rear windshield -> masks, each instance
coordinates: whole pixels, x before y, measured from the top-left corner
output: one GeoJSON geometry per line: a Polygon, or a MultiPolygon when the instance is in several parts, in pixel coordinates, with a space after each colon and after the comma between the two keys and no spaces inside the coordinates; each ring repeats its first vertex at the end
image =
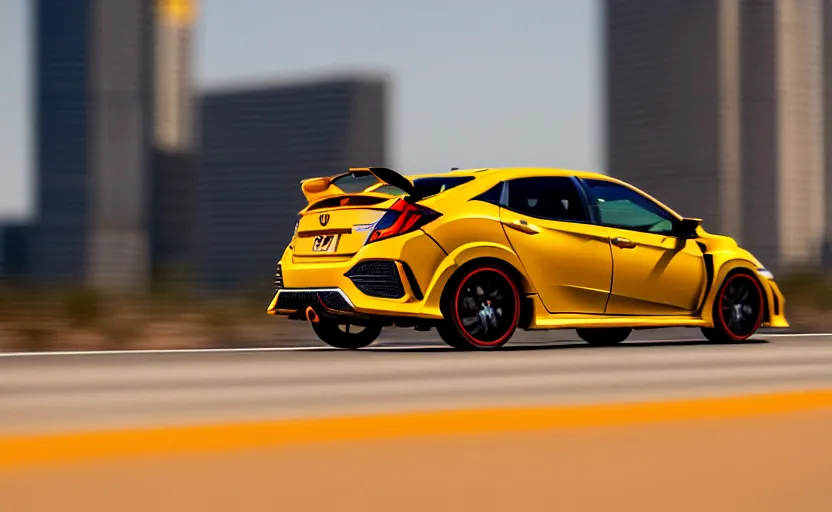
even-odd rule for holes
{"type": "Polygon", "coordinates": [[[373,174],[365,174],[357,177],[351,174],[345,174],[331,181],[331,183],[335,185],[343,191],[347,193],[358,193],[378,183],[378,179],[373,174]]]}
{"type": "MultiPolygon", "coordinates": [[[[461,177],[458,176],[454,177],[432,177],[418,178],[414,180],[414,186],[416,190],[415,196],[420,199],[426,198],[440,193],[472,180],[474,177],[466,176],[461,177]]],[[[404,191],[397,187],[392,185],[385,185],[373,190],[375,192],[393,195],[405,195],[404,191]]]]}

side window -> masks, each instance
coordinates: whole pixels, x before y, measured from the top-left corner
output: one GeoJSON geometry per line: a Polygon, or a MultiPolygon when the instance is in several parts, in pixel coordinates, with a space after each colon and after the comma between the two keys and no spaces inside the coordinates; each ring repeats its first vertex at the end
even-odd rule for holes
{"type": "Polygon", "coordinates": [[[671,235],[674,231],[674,218],[666,211],[644,196],[628,188],[615,183],[599,180],[584,180],[595,200],[593,205],[600,223],[605,226],[651,233],[671,235]]]}
{"type": "Polygon", "coordinates": [[[540,178],[517,178],[509,181],[509,201],[508,208],[522,214],[542,219],[576,222],[584,222],[588,221],[585,209],[577,188],[570,177],[542,177],[540,178]]]}

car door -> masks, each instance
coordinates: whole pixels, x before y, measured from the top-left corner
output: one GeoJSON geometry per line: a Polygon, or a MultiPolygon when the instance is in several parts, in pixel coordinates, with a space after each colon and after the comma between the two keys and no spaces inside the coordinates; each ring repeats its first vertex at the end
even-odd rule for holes
{"type": "Polygon", "coordinates": [[[598,224],[608,229],[611,243],[614,269],[611,294],[605,313],[613,315],[679,315],[690,314],[698,308],[706,283],[706,271],[703,253],[694,240],[677,237],[679,219],[644,195],[629,187],[607,180],[585,179],[580,182],[585,186],[594,220],[598,224]]]}
{"type": "Polygon", "coordinates": [[[602,314],[609,296],[612,273],[612,259],[609,239],[605,230],[589,222],[588,209],[575,179],[567,176],[517,178],[506,181],[508,199],[503,202],[500,214],[507,238],[516,252],[547,310],[554,313],[571,313],[602,314]]]}

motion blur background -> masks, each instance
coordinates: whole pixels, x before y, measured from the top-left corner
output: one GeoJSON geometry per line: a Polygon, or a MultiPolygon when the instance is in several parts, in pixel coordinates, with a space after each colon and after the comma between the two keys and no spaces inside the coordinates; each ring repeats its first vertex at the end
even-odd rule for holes
{"type": "Polygon", "coordinates": [[[406,174],[445,171],[453,167],[545,166],[601,171],[632,182],[685,216],[703,217],[706,230],[733,236],[779,276],[787,296],[789,318],[797,329],[820,329],[830,322],[831,293],[825,270],[832,262],[832,0],[563,0],[372,2],[349,0],[29,0],[6,0],[0,6],[1,111],[0,232],[0,350],[100,347],[272,344],[295,336],[297,326],[265,316],[275,264],[290,238],[296,213],[305,204],[299,180],[339,173],[351,166],[387,165],[406,174]]]}

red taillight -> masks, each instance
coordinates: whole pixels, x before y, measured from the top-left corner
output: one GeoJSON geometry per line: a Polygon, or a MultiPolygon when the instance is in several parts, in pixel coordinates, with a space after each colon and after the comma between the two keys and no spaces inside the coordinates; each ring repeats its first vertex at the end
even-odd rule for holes
{"type": "Polygon", "coordinates": [[[426,207],[410,203],[402,199],[398,199],[377,223],[367,242],[370,243],[411,232],[420,228],[429,222],[438,218],[441,214],[426,207]]]}

